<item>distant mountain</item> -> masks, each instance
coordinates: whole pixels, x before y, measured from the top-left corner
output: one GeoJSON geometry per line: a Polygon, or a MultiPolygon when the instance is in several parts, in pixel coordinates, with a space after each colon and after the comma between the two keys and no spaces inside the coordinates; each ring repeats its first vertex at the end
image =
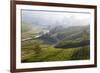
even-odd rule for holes
{"type": "Polygon", "coordinates": [[[47,43],[55,45],[60,44],[66,41],[71,41],[72,40],[73,41],[78,40],[79,41],[83,39],[83,33],[85,29],[86,31],[86,32],[87,37],[88,35],[87,40],[89,40],[89,26],[75,26],[67,28],[62,27],[60,26],[56,26],[58,27],[53,27],[55,28],[51,29],[49,33],[44,34],[37,38],[38,39],[42,40],[47,43]]]}
{"type": "Polygon", "coordinates": [[[86,45],[90,45],[90,35],[89,31],[90,33],[88,25],[86,28],[86,26],[82,28],[80,29],[82,30],[80,30],[75,33],[69,35],[65,37],[62,41],[58,42],[55,46],[57,48],[68,48],[81,47],[86,45]]]}
{"type": "Polygon", "coordinates": [[[54,26],[51,28],[48,27],[50,26],[44,26],[46,25],[42,26],[42,25],[31,24],[27,22],[23,22],[22,25],[22,33],[23,33],[22,36],[24,39],[31,38],[40,40],[44,41],[44,42],[49,44],[54,45],[54,47],[60,48],[64,47],[63,48],[69,47],[73,45],[74,48],[76,46],[89,45],[90,35],[90,27],[89,25],[77,26],[71,26],[66,28],[66,27],[60,25],[56,26],[54,26]],[[84,41],[84,36],[87,36],[85,39],[84,41]],[[28,32],[26,33],[24,33],[24,32],[28,32]],[[33,34],[33,38],[32,36],[33,34]]]}

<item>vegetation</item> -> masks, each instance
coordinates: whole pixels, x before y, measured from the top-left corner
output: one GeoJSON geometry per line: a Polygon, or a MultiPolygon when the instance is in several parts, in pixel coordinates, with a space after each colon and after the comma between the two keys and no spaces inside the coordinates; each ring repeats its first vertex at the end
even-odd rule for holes
{"type": "Polygon", "coordinates": [[[60,61],[73,60],[82,60],[89,59],[88,54],[87,56],[88,53],[86,49],[89,49],[87,48],[86,47],[84,51],[82,51],[82,48],[69,48],[65,49],[59,48],[59,49],[51,47],[47,47],[49,48],[43,48],[41,52],[37,54],[33,53],[32,49],[31,51],[26,51],[30,53],[24,54],[24,57],[22,58],[22,62],[42,62],[47,61],[45,62],[52,61],[60,61]]]}
{"type": "Polygon", "coordinates": [[[53,27],[48,33],[42,34],[42,32],[41,32],[43,29],[39,27],[27,27],[29,28],[23,26],[22,35],[22,40],[25,39],[27,40],[21,41],[21,62],[43,62],[48,61],[46,62],[51,61],[59,61],[76,60],[85,60],[90,58],[90,39],[89,34],[87,30],[87,26],[85,27],[79,26],[81,27],[74,27],[70,28],[72,27],[66,29],[62,27],[61,29],[61,27],[57,27],[53,29],[53,27]],[[42,35],[38,37],[37,35],[41,33],[42,35]],[[26,39],[29,38],[31,39],[26,39]]]}
{"type": "Polygon", "coordinates": [[[41,52],[41,48],[38,42],[36,42],[32,45],[34,45],[32,49],[34,50],[35,54],[39,54],[41,52]]]}

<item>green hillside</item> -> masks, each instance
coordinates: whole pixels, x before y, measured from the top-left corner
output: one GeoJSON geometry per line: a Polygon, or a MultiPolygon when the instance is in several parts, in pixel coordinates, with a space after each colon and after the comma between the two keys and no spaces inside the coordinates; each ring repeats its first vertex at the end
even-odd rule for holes
{"type": "Polygon", "coordinates": [[[44,29],[39,26],[32,25],[31,27],[31,25],[27,27],[26,25],[24,26],[23,24],[22,33],[22,40],[25,39],[30,38],[30,39],[23,41],[21,41],[21,62],[38,62],[59,61],[76,60],[86,60],[90,58],[90,46],[89,48],[90,42],[90,35],[89,26],[75,26],[66,28],[56,27],[51,29],[50,32],[44,34],[44,33],[41,32],[44,30],[44,29]],[[34,37],[41,34],[42,35],[36,38],[34,37]]]}

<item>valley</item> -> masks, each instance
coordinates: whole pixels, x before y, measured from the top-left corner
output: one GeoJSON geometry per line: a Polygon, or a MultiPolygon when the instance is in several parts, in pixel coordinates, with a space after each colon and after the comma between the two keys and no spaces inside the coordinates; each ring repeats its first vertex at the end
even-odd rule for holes
{"type": "Polygon", "coordinates": [[[26,31],[22,33],[21,49],[22,53],[21,56],[22,62],[43,62],[48,61],[46,62],[51,61],[59,61],[76,60],[84,60],[89,59],[90,56],[89,51],[90,50],[89,45],[90,45],[89,40],[90,39],[89,32],[89,25],[85,26],[75,26],[74,28],[74,26],[66,28],[59,26],[58,26],[46,31],[46,29],[40,27],[36,28],[38,27],[31,27],[31,29],[28,29],[30,30],[26,32],[26,31]],[[36,30],[33,30],[34,29],[36,30]]]}
{"type": "Polygon", "coordinates": [[[90,29],[91,15],[90,13],[78,12],[70,12],[64,11],[46,10],[48,11],[44,10],[22,10],[21,13],[21,61],[22,63],[41,62],[46,62],[59,61],[84,60],[89,60],[90,58],[90,29]]]}

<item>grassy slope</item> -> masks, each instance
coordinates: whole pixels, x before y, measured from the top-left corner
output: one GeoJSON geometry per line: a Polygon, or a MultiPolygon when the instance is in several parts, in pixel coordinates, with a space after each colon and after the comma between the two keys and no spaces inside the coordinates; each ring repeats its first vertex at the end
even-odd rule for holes
{"type": "Polygon", "coordinates": [[[89,51],[89,47],[87,50],[87,48],[85,49],[86,51],[84,51],[86,53],[82,54],[80,53],[84,52],[81,50],[83,48],[68,48],[64,49],[60,48],[59,49],[57,48],[49,47],[47,48],[42,48],[41,52],[37,54],[34,53],[34,50],[30,49],[22,49],[22,62],[37,62],[52,61],[59,61],[74,60],[83,60],[81,59],[85,60],[83,59],[89,59],[89,55],[88,57],[87,52],[86,52],[88,49],[89,51]]]}
{"type": "MultiPolygon", "coordinates": [[[[21,56],[21,61],[24,62],[37,62],[52,61],[58,61],[73,60],[80,60],[89,59],[89,52],[88,54],[89,48],[86,47],[86,49],[82,50],[82,48],[69,48],[63,49],[61,48],[57,49],[59,48],[55,48],[49,45],[44,43],[43,41],[37,40],[28,40],[30,41],[25,41],[21,43],[21,53],[22,51],[21,56]],[[34,42],[37,42],[35,41],[39,42],[40,46],[42,46],[41,52],[37,54],[35,54],[33,49],[32,49],[34,45],[34,42]],[[83,52],[85,54],[80,54],[83,52]]],[[[23,32],[22,34],[22,38],[32,37],[33,35],[34,33],[34,35],[38,33],[39,33],[40,30],[31,30],[33,31],[23,32]]]]}

